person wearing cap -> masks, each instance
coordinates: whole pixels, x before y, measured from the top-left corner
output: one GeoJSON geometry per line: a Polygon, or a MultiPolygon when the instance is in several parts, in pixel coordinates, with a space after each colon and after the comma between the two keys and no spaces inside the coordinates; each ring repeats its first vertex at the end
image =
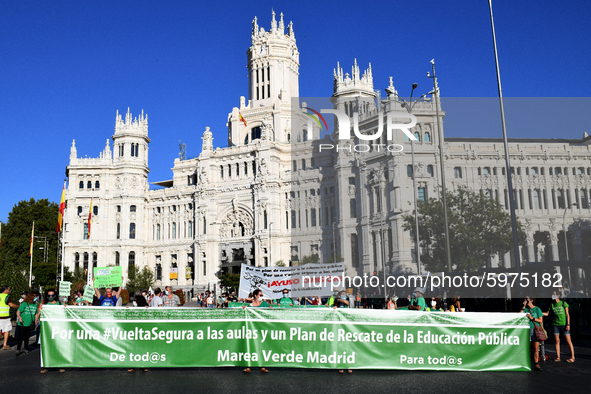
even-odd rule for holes
{"type": "Polygon", "coordinates": [[[426,306],[425,301],[423,297],[423,291],[421,287],[416,287],[414,290],[413,294],[413,298],[411,300],[411,305],[409,305],[408,309],[411,310],[425,311],[426,310],[426,306]]]}

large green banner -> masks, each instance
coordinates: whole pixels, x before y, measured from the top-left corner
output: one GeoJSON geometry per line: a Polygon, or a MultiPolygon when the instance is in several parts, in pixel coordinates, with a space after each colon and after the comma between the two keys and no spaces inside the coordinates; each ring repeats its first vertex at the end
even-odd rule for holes
{"type": "Polygon", "coordinates": [[[44,306],[41,321],[42,364],[46,367],[102,367],[203,367],[248,366],[315,368],[461,370],[501,370],[524,371],[530,370],[529,347],[529,325],[523,313],[435,313],[412,311],[313,308],[309,309],[252,308],[222,309],[190,308],[133,308],[44,306]]]}

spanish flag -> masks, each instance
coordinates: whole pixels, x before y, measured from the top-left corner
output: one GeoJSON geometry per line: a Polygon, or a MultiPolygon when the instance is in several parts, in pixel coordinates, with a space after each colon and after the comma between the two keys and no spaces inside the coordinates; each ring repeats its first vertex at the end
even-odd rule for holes
{"type": "Polygon", "coordinates": [[[29,256],[32,256],[33,249],[34,235],[34,222],[33,220],[32,231],[30,245],[29,256]]]}
{"type": "Polygon", "coordinates": [[[63,225],[63,218],[65,207],[65,190],[66,182],[64,182],[59,208],[57,227],[56,231],[58,234],[61,230],[63,225]]]}
{"type": "Polygon", "coordinates": [[[91,233],[91,223],[93,204],[93,198],[91,197],[90,207],[89,211],[88,224],[88,232],[87,239],[90,239],[91,233]]]}
{"type": "Polygon", "coordinates": [[[243,117],[239,111],[239,119],[242,123],[243,121],[244,126],[247,127],[247,123],[245,119],[243,117]]]}

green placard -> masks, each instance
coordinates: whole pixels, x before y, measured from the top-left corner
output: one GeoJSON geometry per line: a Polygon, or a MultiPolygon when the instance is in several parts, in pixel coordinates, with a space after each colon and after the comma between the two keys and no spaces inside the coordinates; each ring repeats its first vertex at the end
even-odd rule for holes
{"type": "Polygon", "coordinates": [[[82,297],[84,301],[92,302],[93,301],[93,297],[95,293],[94,287],[90,286],[91,285],[86,285],[83,295],[83,297],[82,297]]]}
{"type": "Polygon", "coordinates": [[[59,284],[59,296],[64,296],[69,297],[71,293],[71,282],[67,281],[60,281],[59,284]]]}
{"type": "Polygon", "coordinates": [[[323,308],[301,309],[232,308],[222,309],[196,308],[135,308],[65,307],[48,305],[43,308],[41,319],[42,362],[44,367],[77,368],[223,367],[231,366],[351,369],[450,370],[487,370],[530,371],[529,338],[529,323],[523,313],[433,313],[429,312],[323,308]]]}
{"type": "Polygon", "coordinates": [[[122,286],[122,271],[120,265],[115,267],[94,267],[94,287],[97,288],[118,287],[122,286]]]}

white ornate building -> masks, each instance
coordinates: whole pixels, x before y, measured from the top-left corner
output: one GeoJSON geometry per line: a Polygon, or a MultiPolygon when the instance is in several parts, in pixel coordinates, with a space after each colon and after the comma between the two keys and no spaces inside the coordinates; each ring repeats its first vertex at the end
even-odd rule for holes
{"type": "MultiPolygon", "coordinates": [[[[213,149],[213,135],[208,126],[202,136],[202,153],[194,159],[175,159],[172,180],[153,183],[162,187],[151,191],[148,181],[148,116],[117,115],[111,150],[109,139],[99,158],[79,158],[73,142],[67,171],[65,261],[68,267],[122,265],[125,276],[129,264],[153,268],[159,285],[169,284],[199,290],[216,283],[218,271],[238,272],[241,262],[262,266],[273,265],[280,261],[289,264],[316,253],[323,262],[337,253],[344,257],[349,274],[382,270],[384,258],[389,273],[415,271],[412,239],[402,228],[402,215],[412,209],[413,194],[412,175],[416,175],[419,199],[437,196],[440,181],[437,121],[433,99],[428,97],[412,109],[418,121],[413,131],[420,141],[414,143],[416,168],[411,167],[410,143],[400,131],[387,141],[385,133],[380,140],[384,145],[399,144],[405,148],[401,154],[382,149],[359,153],[359,139],[340,144],[340,150],[319,150],[319,144],[335,144],[328,135],[321,139],[320,123],[303,113],[299,90],[299,54],[291,22],[286,30],[282,14],[277,22],[274,14],[269,32],[253,21],[252,44],[247,52],[249,76],[249,101],[242,97],[228,117],[228,147],[213,149]],[[94,208],[90,241],[85,237],[91,196],[94,208]]],[[[509,140],[518,217],[526,225],[527,242],[522,251],[525,261],[564,260],[564,238],[560,238],[565,209],[570,238],[570,259],[581,260],[590,254],[589,200],[591,192],[591,136],[580,139],[519,139],[509,140]]],[[[453,189],[461,185],[486,193],[508,207],[502,140],[476,138],[446,138],[444,145],[447,187],[453,189]]],[[[376,133],[381,115],[385,123],[390,112],[404,110],[394,94],[382,101],[374,88],[371,65],[362,75],[356,61],[348,75],[337,65],[333,77],[332,105],[354,119],[357,111],[361,133],[376,133]]],[[[493,266],[511,264],[506,255],[488,262],[493,266]]]]}

